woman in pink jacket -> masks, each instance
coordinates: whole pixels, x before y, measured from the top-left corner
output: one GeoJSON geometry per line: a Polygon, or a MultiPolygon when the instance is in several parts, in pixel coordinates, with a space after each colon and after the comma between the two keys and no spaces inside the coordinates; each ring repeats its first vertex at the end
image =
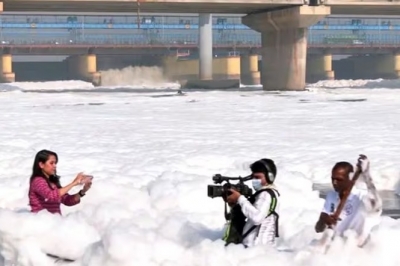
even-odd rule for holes
{"type": "Polygon", "coordinates": [[[29,204],[31,207],[31,212],[38,212],[45,209],[51,213],[57,213],[61,215],[60,205],[61,203],[67,206],[73,206],[81,202],[79,201],[91,187],[91,178],[80,173],[77,176],[69,185],[62,187],[60,183],[59,177],[56,173],[56,168],[58,160],[58,157],[56,153],[48,150],[42,150],[37,153],[34,161],[33,170],[30,180],[29,195],[29,204]],[[68,194],[68,193],[73,187],[84,184],[84,188],[77,193],[72,195],[68,194]]]}

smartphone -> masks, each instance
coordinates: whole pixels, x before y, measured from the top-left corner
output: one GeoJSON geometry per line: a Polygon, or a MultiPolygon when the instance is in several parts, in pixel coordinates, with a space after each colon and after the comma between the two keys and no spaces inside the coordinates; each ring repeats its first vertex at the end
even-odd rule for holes
{"type": "Polygon", "coordinates": [[[85,179],[84,179],[83,183],[91,182],[93,180],[94,176],[90,175],[85,175],[85,179]]]}

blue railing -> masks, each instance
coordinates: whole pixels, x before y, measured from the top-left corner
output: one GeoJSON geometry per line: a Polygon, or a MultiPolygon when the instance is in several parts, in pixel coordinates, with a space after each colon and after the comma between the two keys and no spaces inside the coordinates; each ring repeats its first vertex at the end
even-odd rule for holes
{"type": "MultiPolygon", "coordinates": [[[[197,46],[198,42],[198,34],[190,33],[164,33],[163,35],[157,34],[135,34],[131,35],[125,34],[87,34],[83,36],[56,35],[43,35],[29,36],[15,33],[5,38],[0,39],[3,45],[16,45],[55,44],[66,44],[70,45],[77,44],[84,44],[89,46],[104,45],[147,45],[154,44],[174,46],[190,45],[197,46]]],[[[308,39],[308,44],[313,45],[319,45],[328,47],[341,46],[369,46],[392,45],[400,45],[400,35],[396,34],[391,35],[385,34],[362,34],[358,35],[340,34],[309,34],[308,39]]],[[[244,46],[261,46],[261,39],[259,34],[220,35],[213,33],[213,41],[214,45],[244,46]]]]}
{"type": "MultiPolygon", "coordinates": [[[[81,30],[84,29],[88,30],[93,29],[106,29],[110,30],[115,29],[146,29],[169,30],[191,30],[198,29],[198,25],[194,24],[168,24],[146,23],[138,25],[137,23],[103,24],[105,23],[25,23],[4,22],[0,23],[0,28],[7,29],[77,29],[81,30]]],[[[317,24],[310,27],[311,30],[369,30],[392,31],[400,30],[400,25],[350,25],[328,24],[325,25],[317,24]]],[[[213,24],[213,30],[253,30],[242,24],[213,24]]]]}
{"type": "MultiPolygon", "coordinates": [[[[139,20],[134,16],[117,16],[113,17],[89,16],[56,16],[0,15],[0,40],[2,45],[13,44],[33,44],[52,43],[96,45],[107,44],[147,44],[152,43],[174,45],[174,44],[197,45],[198,41],[198,17],[194,16],[188,17],[177,16],[173,17],[163,16],[151,16],[143,17],[139,20]],[[138,30],[138,20],[141,24],[138,30]]],[[[309,44],[314,44],[330,46],[337,45],[385,45],[400,44],[400,19],[376,18],[366,18],[360,19],[329,17],[310,27],[308,38],[309,44]]],[[[261,42],[260,34],[250,29],[241,23],[240,17],[217,17],[213,16],[213,40],[215,45],[254,45],[259,46],[261,42]]]]}
{"type": "MultiPolygon", "coordinates": [[[[95,29],[137,29],[139,28],[144,29],[173,30],[198,29],[198,16],[183,16],[141,15],[140,17],[134,16],[78,16],[58,15],[54,16],[50,15],[3,15],[0,15],[0,29],[95,29]]],[[[391,17],[390,18],[362,17],[353,18],[345,17],[327,17],[309,28],[312,30],[364,30],[395,31],[400,29],[400,19],[391,17]]],[[[213,30],[250,30],[248,27],[242,24],[240,16],[224,15],[213,15],[213,30]]]]}

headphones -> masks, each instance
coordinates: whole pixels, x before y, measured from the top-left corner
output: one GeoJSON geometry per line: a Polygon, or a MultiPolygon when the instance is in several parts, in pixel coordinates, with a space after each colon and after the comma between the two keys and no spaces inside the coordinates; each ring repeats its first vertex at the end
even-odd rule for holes
{"type": "Polygon", "coordinates": [[[268,175],[265,177],[269,180],[266,180],[270,182],[268,183],[273,183],[275,179],[275,176],[271,170],[267,163],[266,163],[262,160],[258,160],[260,161],[256,161],[262,164],[267,170],[268,171],[268,175]]]}

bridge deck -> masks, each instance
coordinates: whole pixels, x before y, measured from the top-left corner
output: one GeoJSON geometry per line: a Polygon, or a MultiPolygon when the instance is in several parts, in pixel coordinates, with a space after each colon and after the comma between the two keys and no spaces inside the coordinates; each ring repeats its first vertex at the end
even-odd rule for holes
{"type": "MultiPolygon", "coordinates": [[[[124,13],[129,12],[136,13],[140,2],[140,12],[147,13],[209,13],[248,14],[256,11],[269,10],[280,7],[301,5],[305,4],[303,0],[205,0],[119,0],[45,0],[3,0],[3,10],[9,12],[72,12],[76,13],[85,12],[107,12],[124,13]]],[[[331,14],[358,15],[398,15],[400,11],[400,2],[389,0],[324,0],[324,4],[331,7],[331,14]]]]}
{"type": "Polygon", "coordinates": [[[3,10],[9,12],[38,12],[40,11],[47,12],[129,12],[136,13],[138,9],[138,3],[140,3],[140,12],[149,13],[219,13],[242,14],[249,13],[260,10],[266,10],[286,6],[303,5],[303,0],[217,0],[213,1],[191,0],[83,0],[27,0],[3,0],[3,10]]]}

